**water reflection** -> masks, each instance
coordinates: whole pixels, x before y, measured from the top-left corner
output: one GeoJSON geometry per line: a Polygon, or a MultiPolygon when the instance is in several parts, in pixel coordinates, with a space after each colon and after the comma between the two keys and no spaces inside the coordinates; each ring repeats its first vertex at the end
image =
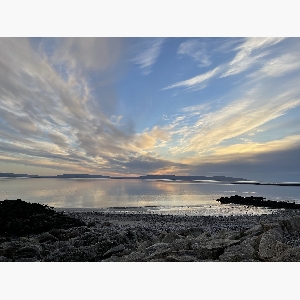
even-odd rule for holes
{"type": "Polygon", "coordinates": [[[265,197],[272,200],[294,200],[300,204],[300,187],[244,185],[230,185],[210,183],[190,182],[171,182],[136,180],[117,180],[109,179],[105,180],[83,179],[39,179],[15,180],[0,180],[0,200],[20,198],[25,201],[42,203],[59,208],[97,208],[120,207],[134,207],[157,206],[168,207],[191,206],[209,206],[217,210],[220,204],[214,200],[223,196],[229,196],[237,194],[242,195],[256,195],[265,197]]]}

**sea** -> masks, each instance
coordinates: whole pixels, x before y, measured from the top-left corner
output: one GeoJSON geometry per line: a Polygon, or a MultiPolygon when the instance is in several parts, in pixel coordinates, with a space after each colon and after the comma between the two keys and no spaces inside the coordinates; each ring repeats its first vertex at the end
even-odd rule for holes
{"type": "Polygon", "coordinates": [[[135,212],[186,215],[232,215],[272,213],[271,209],[252,207],[246,207],[241,205],[221,204],[216,200],[221,197],[234,195],[247,196],[262,196],[268,200],[285,201],[300,203],[300,186],[255,185],[251,184],[236,184],[212,181],[191,182],[181,181],[155,180],[127,179],[82,179],[30,178],[0,178],[0,200],[11,199],[21,199],[28,202],[46,204],[58,210],[120,212],[120,213],[135,212]]]}

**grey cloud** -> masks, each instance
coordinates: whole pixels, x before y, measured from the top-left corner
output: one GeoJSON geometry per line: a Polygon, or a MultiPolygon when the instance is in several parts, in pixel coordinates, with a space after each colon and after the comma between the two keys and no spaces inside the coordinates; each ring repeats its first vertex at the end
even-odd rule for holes
{"type": "Polygon", "coordinates": [[[12,160],[12,159],[0,157],[0,161],[8,163],[14,162],[13,163],[24,165],[26,166],[30,166],[42,168],[48,168],[56,170],[61,170],[65,172],[67,171],[71,171],[73,172],[78,171],[78,166],[74,165],[56,164],[52,164],[54,165],[44,163],[39,161],[37,162],[36,162],[33,160],[24,159],[20,158],[19,157],[12,160]]]}
{"type": "Polygon", "coordinates": [[[56,144],[61,147],[66,147],[67,145],[67,141],[63,136],[56,133],[53,133],[49,132],[48,135],[52,141],[56,144]]]}
{"type": "Polygon", "coordinates": [[[0,71],[2,79],[1,86],[1,94],[2,104],[7,108],[16,112],[27,113],[32,119],[40,116],[39,121],[42,122],[43,116],[55,113],[61,116],[66,107],[75,114],[75,116],[81,115],[81,108],[74,107],[73,98],[68,92],[69,88],[45,62],[37,53],[34,53],[30,47],[30,44],[23,39],[15,39],[1,38],[1,45],[6,45],[1,50],[2,65],[6,65],[7,72],[0,71]],[[63,107],[57,100],[62,90],[63,107]],[[14,54],[13,56],[6,53],[14,54]]]}
{"type": "Polygon", "coordinates": [[[5,111],[0,108],[0,118],[2,118],[8,124],[12,127],[20,131],[20,133],[26,135],[30,135],[34,134],[35,135],[40,133],[39,129],[38,128],[34,122],[28,117],[20,116],[18,116],[9,112],[10,111],[5,111]]]}
{"type": "Polygon", "coordinates": [[[46,158],[51,159],[56,159],[68,161],[73,162],[80,162],[80,160],[71,158],[65,155],[53,154],[49,151],[47,151],[39,149],[34,149],[27,147],[15,145],[10,143],[0,142],[0,151],[7,153],[23,154],[27,156],[38,157],[46,158]]]}
{"type": "Polygon", "coordinates": [[[102,148],[99,148],[95,145],[97,144],[94,138],[90,135],[86,133],[84,133],[78,132],[77,135],[80,145],[81,148],[83,148],[88,156],[94,156],[92,157],[98,156],[101,149],[102,148]]]}
{"type": "Polygon", "coordinates": [[[179,163],[172,162],[167,160],[159,159],[161,158],[156,158],[149,156],[137,156],[139,157],[130,158],[126,161],[120,162],[114,162],[114,164],[120,165],[122,168],[123,166],[125,171],[129,171],[132,173],[143,174],[147,173],[151,173],[159,171],[163,172],[163,171],[168,169],[172,167],[180,168],[184,168],[188,167],[188,165],[179,163]]]}
{"type": "Polygon", "coordinates": [[[76,64],[87,69],[104,71],[114,66],[118,60],[121,54],[122,48],[122,38],[116,38],[96,37],[86,37],[78,38],[71,37],[69,38],[57,38],[57,48],[54,54],[53,60],[58,61],[67,62],[71,68],[74,68],[76,64]]]}
{"type": "MultiPolygon", "coordinates": [[[[98,165],[91,159],[101,154],[112,155],[119,153],[127,153],[124,144],[131,139],[132,131],[132,126],[126,126],[121,130],[111,123],[105,113],[111,114],[115,110],[118,102],[109,100],[117,99],[111,86],[100,86],[102,99],[97,99],[91,94],[85,78],[75,70],[70,69],[67,74],[68,78],[62,77],[54,67],[54,57],[61,53],[62,59],[66,58],[70,64],[74,63],[93,70],[99,69],[103,71],[114,66],[121,40],[117,39],[95,39],[74,39],[54,43],[53,51],[49,58],[45,52],[38,53],[34,51],[27,39],[9,38],[2,38],[0,53],[0,76],[1,80],[0,93],[0,121],[3,125],[0,131],[0,137],[13,142],[9,145],[2,145],[2,150],[21,155],[27,155],[30,160],[34,157],[43,157],[47,159],[56,159],[98,165]],[[70,154],[63,155],[51,153],[51,149],[42,144],[50,141],[61,147],[60,152],[70,154]],[[82,157],[82,150],[93,157],[82,157]],[[95,65],[91,65],[91,59],[96,59],[95,65]]],[[[41,50],[43,46],[35,48],[41,50]]]]}
{"type": "Polygon", "coordinates": [[[113,115],[117,111],[119,104],[117,94],[113,86],[111,85],[104,85],[102,86],[97,88],[92,91],[94,95],[95,101],[89,103],[90,106],[92,110],[97,109],[95,110],[100,111],[107,116],[109,116],[113,115]]]}
{"type": "Polygon", "coordinates": [[[75,117],[79,119],[82,119],[87,117],[86,111],[85,111],[83,105],[82,107],[81,100],[76,96],[78,95],[71,96],[69,91],[65,88],[63,88],[63,89],[59,91],[59,96],[62,102],[75,117]]]}

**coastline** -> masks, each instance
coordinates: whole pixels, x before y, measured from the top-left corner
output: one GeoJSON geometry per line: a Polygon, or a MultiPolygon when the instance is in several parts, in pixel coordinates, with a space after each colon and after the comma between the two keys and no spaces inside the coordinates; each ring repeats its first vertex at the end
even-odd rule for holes
{"type": "MultiPolygon", "coordinates": [[[[300,261],[300,216],[299,211],[281,209],[268,214],[223,215],[215,216],[195,215],[180,215],[149,213],[139,211],[131,212],[101,211],[90,210],[80,211],[69,210],[63,213],[72,218],[79,219],[85,225],[66,229],[53,229],[43,233],[7,239],[2,239],[0,247],[0,260],[10,262],[36,261],[38,262],[71,261],[102,262],[208,262],[233,261],[257,262],[268,261],[300,261]]],[[[242,208],[247,211],[247,207],[242,208]]]]}

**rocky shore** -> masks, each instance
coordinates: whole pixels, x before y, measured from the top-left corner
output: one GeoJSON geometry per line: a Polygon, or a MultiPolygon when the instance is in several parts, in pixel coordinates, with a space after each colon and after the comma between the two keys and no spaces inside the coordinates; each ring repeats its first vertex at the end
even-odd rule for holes
{"type": "MultiPolygon", "coordinates": [[[[181,216],[138,213],[86,212],[78,212],[52,213],[55,218],[60,215],[59,224],[45,227],[37,232],[27,231],[14,234],[2,231],[0,237],[0,261],[5,262],[59,262],[181,262],[231,262],[240,261],[249,262],[300,261],[300,216],[299,211],[282,209],[273,214],[234,216],[181,216]],[[61,218],[65,218],[65,226],[61,218]]],[[[28,222],[27,229],[30,227],[28,222]]]]}

